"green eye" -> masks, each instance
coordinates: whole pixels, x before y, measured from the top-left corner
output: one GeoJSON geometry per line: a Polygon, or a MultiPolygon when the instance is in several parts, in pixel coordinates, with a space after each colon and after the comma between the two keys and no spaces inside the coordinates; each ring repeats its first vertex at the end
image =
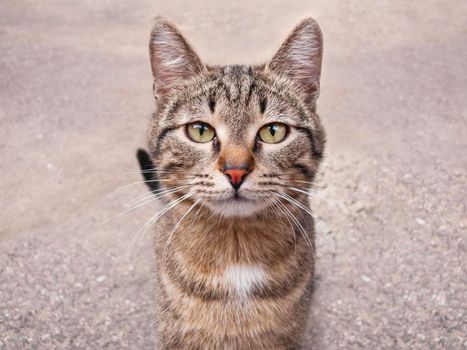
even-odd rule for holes
{"type": "Polygon", "coordinates": [[[287,125],[280,123],[273,123],[263,126],[259,131],[259,137],[262,141],[266,143],[273,144],[278,143],[284,140],[287,135],[288,129],[287,125]]]}
{"type": "Polygon", "coordinates": [[[186,129],[187,134],[191,140],[192,140],[199,143],[205,143],[211,141],[212,141],[215,136],[215,132],[213,128],[209,125],[205,123],[199,122],[195,122],[193,123],[187,124],[186,129]]]}

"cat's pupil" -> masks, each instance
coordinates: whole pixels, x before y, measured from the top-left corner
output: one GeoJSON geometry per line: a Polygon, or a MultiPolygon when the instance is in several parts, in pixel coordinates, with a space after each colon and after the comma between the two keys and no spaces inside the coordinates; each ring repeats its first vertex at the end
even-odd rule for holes
{"type": "Polygon", "coordinates": [[[201,137],[204,133],[205,129],[205,128],[206,127],[202,126],[199,128],[199,133],[201,137]]]}
{"type": "Polygon", "coordinates": [[[272,136],[275,136],[276,131],[274,125],[271,125],[270,128],[270,132],[272,136]]]}

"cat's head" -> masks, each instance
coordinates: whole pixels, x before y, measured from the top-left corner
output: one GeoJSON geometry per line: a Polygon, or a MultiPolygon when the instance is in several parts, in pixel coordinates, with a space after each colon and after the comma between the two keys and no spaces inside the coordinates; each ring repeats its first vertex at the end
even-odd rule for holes
{"type": "Polygon", "coordinates": [[[322,35],[317,23],[312,19],[303,20],[292,32],[273,57],[265,65],[251,66],[246,65],[206,66],[176,28],[163,19],[158,19],[150,35],[150,58],[154,81],[154,92],[157,106],[148,133],[149,154],[139,151],[138,156],[144,174],[151,188],[174,189],[167,197],[172,199],[184,197],[187,201],[200,203],[217,214],[228,217],[254,215],[284,197],[296,198],[307,193],[322,157],[325,143],[325,134],[315,110],[316,100],[319,94],[319,84],[322,56],[322,35]]]}

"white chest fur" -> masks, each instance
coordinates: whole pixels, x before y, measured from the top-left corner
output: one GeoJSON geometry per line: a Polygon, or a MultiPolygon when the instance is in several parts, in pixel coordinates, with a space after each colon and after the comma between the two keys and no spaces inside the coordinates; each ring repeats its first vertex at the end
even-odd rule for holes
{"type": "Polygon", "coordinates": [[[265,271],[262,266],[256,265],[229,265],[224,272],[223,277],[224,283],[228,286],[236,291],[239,296],[247,296],[253,289],[256,286],[263,284],[266,280],[267,275],[265,271]]]}

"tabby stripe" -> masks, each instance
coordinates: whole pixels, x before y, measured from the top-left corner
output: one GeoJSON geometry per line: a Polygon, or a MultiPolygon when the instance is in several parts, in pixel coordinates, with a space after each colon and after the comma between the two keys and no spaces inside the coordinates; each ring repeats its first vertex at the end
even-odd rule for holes
{"type": "MultiPolygon", "coordinates": [[[[161,167],[162,171],[163,171],[166,173],[168,173],[173,172],[173,171],[184,167],[184,165],[178,162],[171,162],[161,167]]],[[[173,156],[176,157],[176,155],[173,156]]],[[[188,169],[186,170],[191,170],[189,169],[188,169]]]]}
{"type": "Polygon", "coordinates": [[[250,85],[248,93],[247,92],[246,104],[249,105],[249,103],[250,103],[253,92],[256,88],[257,86],[255,82],[256,81],[252,81],[252,83],[250,85]]]}
{"type": "Polygon", "coordinates": [[[316,159],[320,159],[322,156],[322,154],[317,151],[316,148],[315,141],[312,132],[309,128],[303,127],[297,127],[296,129],[301,132],[305,134],[308,137],[313,154],[314,158],[316,159]]]}
{"type": "Polygon", "coordinates": [[[166,262],[167,266],[166,272],[171,282],[175,284],[181,291],[190,296],[198,298],[206,302],[211,301],[217,301],[226,299],[228,296],[228,291],[224,291],[216,290],[205,285],[205,283],[201,281],[191,281],[184,278],[179,272],[180,270],[177,264],[173,259],[169,258],[166,262]]]}
{"type": "Polygon", "coordinates": [[[314,178],[314,174],[312,174],[308,168],[305,165],[298,163],[294,164],[291,166],[297,169],[308,179],[312,179],[314,178]]]}
{"type": "Polygon", "coordinates": [[[160,150],[161,144],[165,137],[171,132],[177,129],[178,128],[173,126],[171,127],[167,127],[163,129],[162,130],[159,134],[158,140],[157,141],[155,150],[154,155],[156,156],[158,155],[160,150]]]}
{"type": "Polygon", "coordinates": [[[231,96],[229,87],[222,81],[219,81],[219,89],[222,89],[224,92],[226,99],[230,102],[232,102],[232,98],[231,96]]]}
{"type": "Polygon", "coordinates": [[[259,80],[263,84],[263,86],[269,93],[274,95],[282,100],[286,102],[292,107],[299,110],[300,114],[303,118],[301,119],[306,119],[310,118],[309,114],[304,107],[302,103],[299,102],[292,93],[289,93],[289,89],[285,86],[283,90],[279,90],[276,86],[274,80],[263,79],[263,81],[259,80]]]}
{"type": "Polygon", "coordinates": [[[261,114],[264,114],[267,106],[267,99],[265,96],[261,98],[260,103],[260,110],[261,114]]]}
{"type": "Polygon", "coordinates": [[[209,95],[208,102],[211,113],[214,113],[216,105],[216,99],[215,92],[209,95]]]}
{"type": "MultiPolygon", "coordinates": [[[[302,262],[301,265],[291,266],[291,270],[287,280],[283,281],[271,281],[268,285],[256,286],[248,296],[252,298],[265,299],[279,299],[285,297],[298,287],[301,282],[311,274],[310,270],[302,268],[303,264],[311,264],[310,256],[308,251],[303,251],[299,260],[302,262]]],[[[229,290],[216,289],[209,286],[202,280],[189,280],[179,273],[181,269],[178,262],[172,257],[168,257],[166,261],[166,272],[171,282],[175,284],[182,292],[189,296],[198,298],[204,301],[215,301],[224,300],[229,297],[229,290]]],[[[291,245],[289,252],[283,259],[287,259],[292,254],[296,254],[295,245],[291,245]]],[[[297,245],[303,238],[300,232],[295,232],[297,245]]]]}

